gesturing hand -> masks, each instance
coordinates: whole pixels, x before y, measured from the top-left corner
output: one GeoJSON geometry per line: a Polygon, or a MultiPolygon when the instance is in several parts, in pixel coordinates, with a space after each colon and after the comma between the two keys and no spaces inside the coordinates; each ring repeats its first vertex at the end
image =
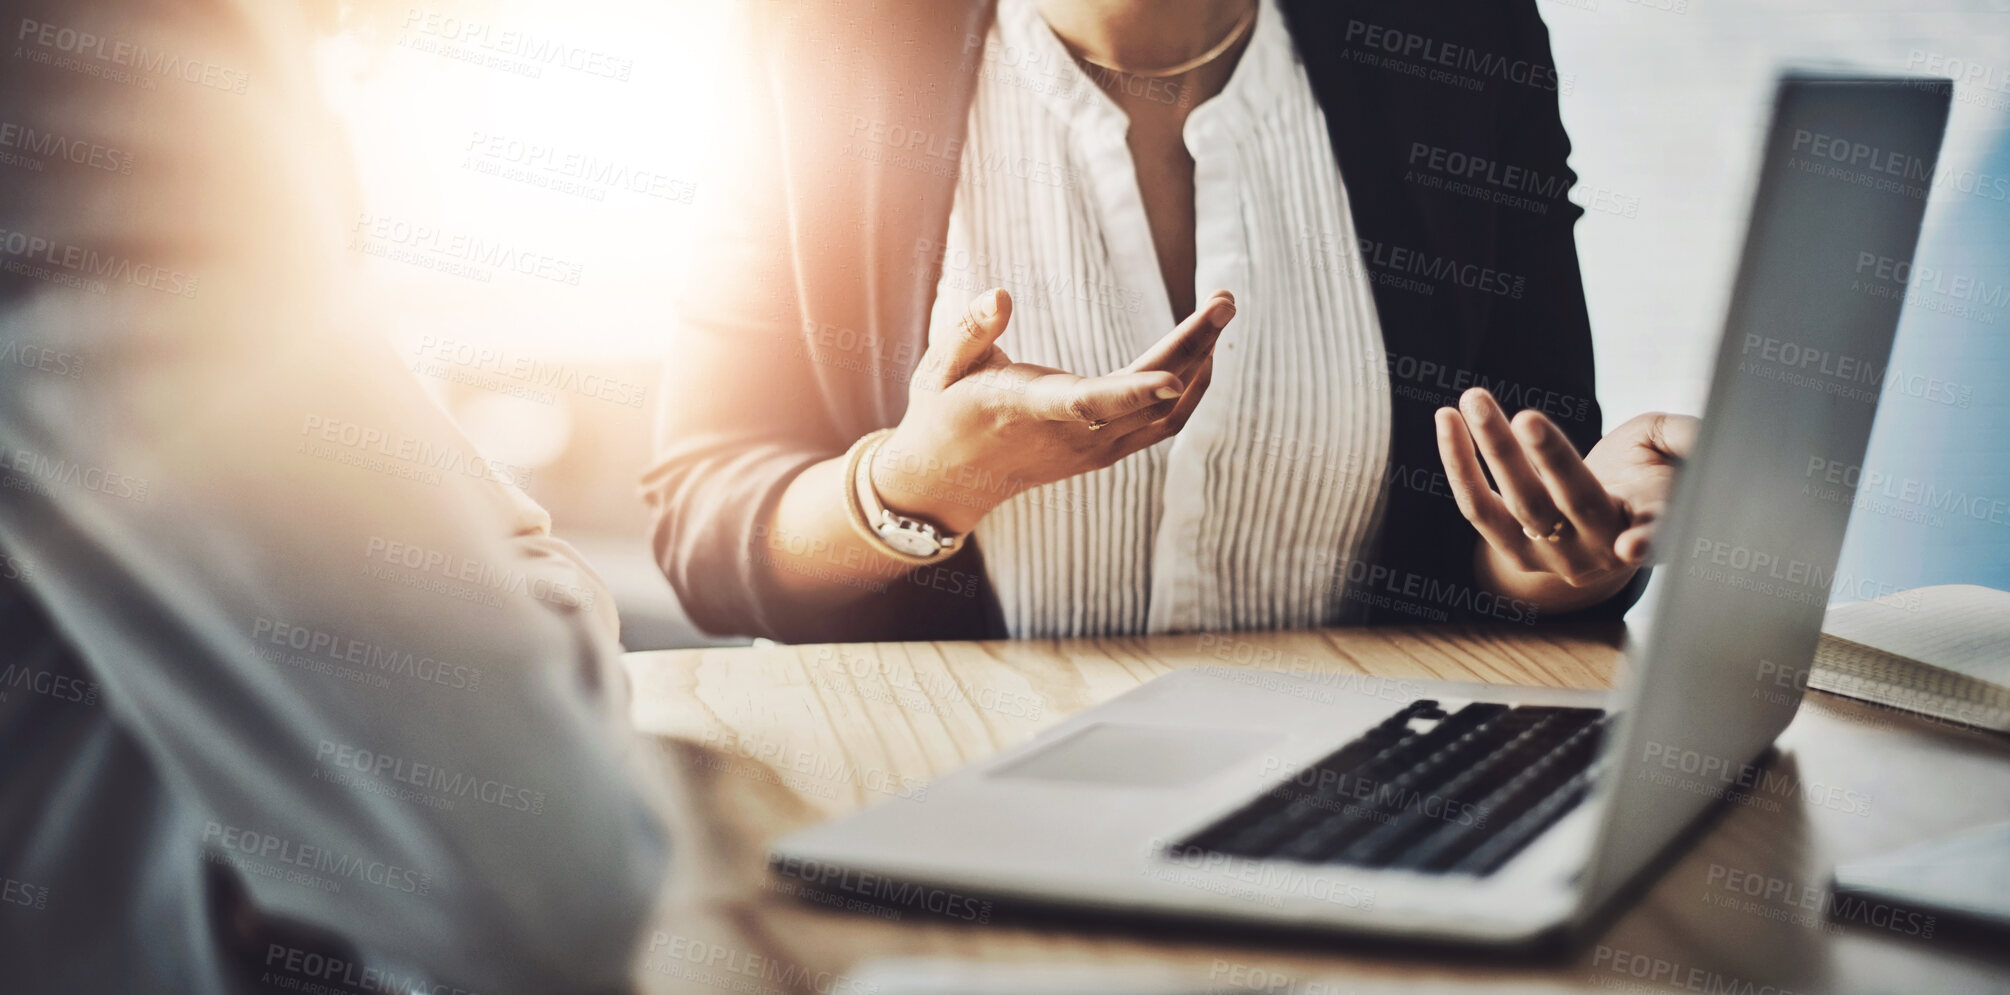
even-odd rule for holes
{"type": "Polygon", "coordinates": [[[1484,539],[1475,561],[1484,585],[1541,605],[1550,612],[1569,611],[1595,604],[1617,591],[1648,559],[1655,525],[1664,510],[1675,471],[1694,444],[1699,421],[1692,417],[1660,413],[1640,414],[1616,428],[1581,459],[1562,430],[1539,412],[1525,409],[1511,421],[1488,391],[1475,387],[1462,396],[1460,409],[1442,408],[1435,414],[1439,449],[1458,507],[1484,539]],[[1489,487],[1475,451],[1475,442],[1499,490],[1489,487]]]}
{"type": "Polygon", "coordinates": [[[991,508],[1025,489],[1107,466],[1179,432],[1207,388],[1214,342],[1235,313],[1232,295],[1220,290],[1136,362],[1115,373],[1093,378],[1011,360],[995,343],[1010,322],[1013,301],[1004,290],[978,294],[957,326],[931,330],[929,345],[910,383],[908,410],[870,468],[875,489],[887,507],[929,520],[956,533],[968,532],[991,508]]]}

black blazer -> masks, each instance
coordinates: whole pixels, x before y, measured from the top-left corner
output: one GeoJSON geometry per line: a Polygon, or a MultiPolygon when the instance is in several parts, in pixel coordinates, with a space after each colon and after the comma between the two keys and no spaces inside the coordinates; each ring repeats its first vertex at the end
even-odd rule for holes
{"type": "MultiPolygon", "coordinates": [[[[753,2],[743,6],[744,76],[720,82],[721,95],[738,98],[719,144],[724,171],[703,187],[702,262],[679,279],[654,466],[644,477],[658,559],[694,621],[705,630],[795,641],[976,638],[1004,634],[976,544],[948,562],[893,580],[843,612],[812,612],[762,584],[756,561],[769,541],[761,524],[794,474],[903,415],[907,376],[921,355],[940,268],[934,251],[945,235],[970,100],[982,65],[991,4],[852,0],[842,5],[753,2]]],[[[1491,388],[1510,412],[1533,406],[1552,416],[1583,452],[1600,437],[1591,340],[1572,231],[1581,211],[1564,196],[1574,182],[1557,97],[1570,80],[1552,66],[1547,32],[1531,0],[1281,0],[1290,32],[1324,112],[1360,243],[1316,248],[1354,254],[1369,273],[1389,360],[1393,423],[1383,518],[1372,553],[1345,567],[1353,599],[1368,621],[1537,621],[1533,606],[1494,598],[1475,588],[1471,560],[1477,533],[1456,510],[1437,455],[1431,414],[1473,384],[1491,388]]],[[[1639,583],[1590,614],[1617,616],[1638,596],[1639,583]]],[[[1307,218],[1311,232],[1338,228],[1307,218]]]]}

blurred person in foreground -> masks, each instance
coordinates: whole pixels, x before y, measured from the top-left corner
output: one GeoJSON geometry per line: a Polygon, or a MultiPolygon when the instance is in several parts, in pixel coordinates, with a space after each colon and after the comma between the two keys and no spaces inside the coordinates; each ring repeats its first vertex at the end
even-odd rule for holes
{"type": "Polygon", "coordinates": [[[933,5],[885,0],[842,6],[745,3],[744,105],[729,113],[700,266],[680,276],[655,465],[646,475],[661,566],[702,628],[796,641],[1078,636],[1412,622],[1617,617],[1638,597],[1653,528],[1695,421],[1656,413],[1630,419],[1601,440],[1590,332],[1572,232],[1578,215],[1547,32],[1531,0],[1419,4],[1368,0],[1021,0],[933,5]]]}
{"type": "Polygon", "coordinates": [[[344,237],[359,215],[345,153],[312,85],[303,5],[244,0],[50,2],[1,4],[11,55],[0,63],[0,531],[0,878],[0,988],[16,992],[236,993],[311,990],[556,993],[622,991],[668,855],[658,810],[628,775],[613,604],[573,551],[548,535],[548,517],[479,455],[400,365],[365,305],[371,295],[344,237]]]}

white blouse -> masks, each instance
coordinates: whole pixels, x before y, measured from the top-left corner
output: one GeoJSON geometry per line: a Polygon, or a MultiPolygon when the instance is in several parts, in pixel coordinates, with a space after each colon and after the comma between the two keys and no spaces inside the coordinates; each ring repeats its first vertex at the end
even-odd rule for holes
{"type": "MultiPolygon", "coordinates": [[[[1388,381],[1380,329],[1324,117],[1273,0],[1264,0],[1250,40],[1222,93],[1191,110],[1183,136],[1195,163],[1196,293],[1224,287],[1236,294],[1238,313],[1218,342],[1210,390],[1180,435],[1114,465],[1018,495],[989,513],[975,532],[1012,636],[1035,637],[1312,627],[1346,620],[1345,566],[1372,538],[1389,444],[1388,381]]],[[[1011,291],[1016,306],[999,346],[1013,359],[1097,376],[1126,366],[1175,324],[1126,141],[1127,117],[1072,59],[1029,0],[1001,0],[980,68],[932,323],[956,323],[974,293],[998,285],[1011,291]]]]}

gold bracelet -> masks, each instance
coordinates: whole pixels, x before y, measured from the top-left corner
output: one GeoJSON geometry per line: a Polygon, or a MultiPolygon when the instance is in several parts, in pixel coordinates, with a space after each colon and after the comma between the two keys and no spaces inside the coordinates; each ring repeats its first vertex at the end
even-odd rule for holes
{"type": "Polygon", "coordinates": [[[876,455],[880,444],[894,432],[889,428],[870,433],[853,444],[846,457],[844,476],[846,509],[853,528],[882,556],[910,566],[930,565],[949,558],[958,550],[952,545],[934,556],[918,556],[893,547],[871,524],[860,492],[872,486],[869,479],[870,461],[876,455]]]}
{"type": "Polygon", "coordinates": [[[877,443],[892,433],[892,429],[882,429],[866,435],[854,442],[846,454],[842,479],[844,502],[850,521],[855,531],[877,548],[891,556],[900,556],[899,552],[888,549],[869,522],[859,492],[859,472],[868,449],[876,450],[877,443]]]}

